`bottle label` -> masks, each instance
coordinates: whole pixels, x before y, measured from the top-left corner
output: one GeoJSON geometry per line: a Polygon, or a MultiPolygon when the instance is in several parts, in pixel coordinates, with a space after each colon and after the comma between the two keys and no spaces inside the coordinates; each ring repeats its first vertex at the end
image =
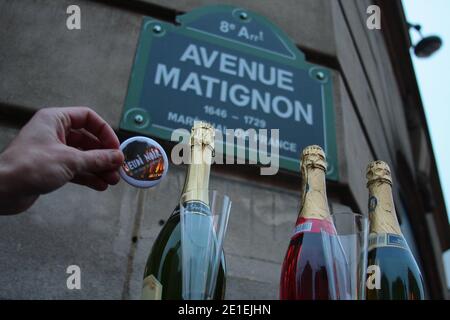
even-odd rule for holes
{"type": "Polygon", "coordinates": [[[380,247],[394,247],[409,250],[409,248],[403,236],[395,234],[383,233],[381,234],[371,234],[369,237],[369,242],[368,249],[369,251],[380,247]]]}
{"type": "Polygon", "coordinates": [[[306,222],[296,226],[294,231],[294,235],[300,233],[306,232],[310,232],[312,228],[312,222],[306,222]]]}
{"type": "Polygon", "coordinates": [[[203,215],[211,215],[211,211],[208,205],[207,206],[204,202],[196,200],[192,200],[187,202],[184,204],[184,210],[186,210],[192,213],[203,215]]]}
{"type": "Polygon", "coordinates": [[[162,294],[162,284],[152,275],[150,275],[145,278],[143,282],[143,286],[141,299],[144,300],[161,300],[162,294]]]}
{"type": "Polygon", "coordinates": [[[323,231],[329,234],[333,235],[337,234],[333,222],[323,219],[319,219],[307,218],[300,217],[298,220],[292,237],[296,237],[300,234],[309,232],[314,233],[319,233],[323,231]]]}

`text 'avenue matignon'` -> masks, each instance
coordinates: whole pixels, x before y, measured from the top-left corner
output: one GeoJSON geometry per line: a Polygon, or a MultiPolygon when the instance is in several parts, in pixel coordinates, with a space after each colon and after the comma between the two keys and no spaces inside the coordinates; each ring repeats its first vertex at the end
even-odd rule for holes
{"type": "Polygon", "coordinates": [[[314,126],[313,105],[309,103],[303,103],[298,100],[293,100],[287,96],[294,91],[294,72],[273,66],[269,66],[263,63],[254,61],[216,50],[210,50],[194,44],[189,44],[179,59],[180,62],[193,65],[197,68],[214,69],[220,74],[229,75],[248,81],[261,84],[271,89],[275,88],[279,91],[288,94],[272,94],[272,90],[262,91],[237,82],[233,83],[219,78],[192,71],[184,73],[181,68],[168,66],[162,63],[157,64],[154,80],[154,84],[206,98],[213,99],[239,107],[246,107],[255,111],[260,110],[267,114],[272,114],[283,119],[290,119],[296,122],[303,122],[311,126],[314,126]]]}

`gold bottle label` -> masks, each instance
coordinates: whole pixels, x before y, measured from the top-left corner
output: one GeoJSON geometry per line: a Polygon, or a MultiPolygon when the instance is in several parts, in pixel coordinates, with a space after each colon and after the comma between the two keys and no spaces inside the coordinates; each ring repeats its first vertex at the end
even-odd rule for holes
{"type": "Polygon", "coordinates": [[[150,275],[145,278],[143,282],[143,286],[141,299],[144,300],[161,300],[162,296],[162,289],[163,287],[161,283],[152,275],[150,275]]]}
{"type": "Polygon", "coordinates": [[[210,168],[214,152],[214,138],[215,132],[212,126],[204,122],[196,122],[191,131],[191,137],[190,141],[191,147],[191,162],[189,165],[183,191],[184,201],[191,201],[200,200],[209,206],[209,186],[210,168]]]}
{"type": "Polygon", "coordinates": [[[317,146],[310,146],[303,150],[301,162],[301,169],[303,181],[302,196],[302,203],[299,216],[306,219],[331,219],[327,200],[326,187],[326,166],[325,155],[322,149],[317,146]]]}
{"type": "Polygon", "coordinates": [[[326,192],[325,181],[325,173],[320,169],[308,169],[305,186],[304,186],[302,206],[301,208],[300,215],[304,218],[327,219],[330,217],[326,192]]]}
{"type": "Polygon", "coordinates": [[[366,176],[368,180],[367,184],[369,191],[369,209],[370,231],[371,234],[389,234],[402,236],[401,230],[397,218],[392,193],[392,179],[390,170],[387,164],[381,161],[375,161],[368,165],[366,176]]]}
{"type": "Polygon", "coordinates": [[[383,181],[377,181],[372,183],[369,187],[370,192],[369,205],[370,233],[385,234],[389,234],[402,235],[401,230],[396,215],[395,207],[393,202],[391,186],[387,183],[383,181]]]}

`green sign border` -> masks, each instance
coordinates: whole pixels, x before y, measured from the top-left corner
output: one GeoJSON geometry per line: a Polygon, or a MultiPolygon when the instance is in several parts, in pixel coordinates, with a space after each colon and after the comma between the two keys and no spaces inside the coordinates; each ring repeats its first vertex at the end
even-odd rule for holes
{"type": "MultiPolygon", "coordinates": [[[[121,129],[144,135],[149,135],[170,141],[172,131],[148,126],[151,121],[146,111],[140,108],[140,99],[144,81],[145,73],[153,38],[164,37],[166,33],[177,33],[181,35],[213,44],[247,53],[257,57],[277,62],[293,68],[307,70],[313,79],[320,82],[323,92],[322,96],[324,109],[325,149],[327,156],[328,167],[327,178],[335,181],[339,181],[337,152],[335,118],[333,100],[332,75],[330,70],[321,66],[309,63],[305,59],[304,55],[292,42],[286,34],[265,18],[252,12],[232,6],[224,5],[213,5],[199,8],[176,18],[180,25],[169,24],[149,17],[144,17],[141,29],[138,46],[129,82],[128,90],[124,105],[124,108],[120,124],[121,129]],[[275,54],[223,39],[187,28],[189,24],[204,15],[220,12],[229,14],[233,10],[237,9],[245,11],[251,19],[268,26],[294,54],[295,58],[291,59],[275,54]],[[143,116],[143,120],[139,125],[134,121],[136,113],[143,116]],[[317,77],[318,73],[322,76],[320,81],[317,77]]],[[[280,168],[299,173],[299,159],[287,158],[280,157],[280,168]]]]}

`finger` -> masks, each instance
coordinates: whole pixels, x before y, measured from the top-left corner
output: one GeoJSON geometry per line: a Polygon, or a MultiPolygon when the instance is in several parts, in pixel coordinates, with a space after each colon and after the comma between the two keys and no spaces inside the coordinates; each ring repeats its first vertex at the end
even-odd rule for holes
{"type": "Polygon", "coordinates": [[[100,172],[95,175],[97,176],[105,182],[110,185],[116,185],[120,180],[120,176],[118,172],[116,171],[109,171],[105,172],[100,172]]]}
{"type": "Polygon", "coordinates": [[[76,157],[70,159],[69,161],[72,163],[75,174],[82,173],[97,173],[101,172],[114,171],[118,169],[122,164],[124,160],[124,155],[120,150],[110,149],[102,150],[104,149],[96,149],[94,150],[86,150],[88,151],[75,150],[76,157]]]}
{"type": "Polygon", "coordinates": [[[116,135],[112,128],[108,125],[106,121],[103,119],[95,112],[91,109],[86,107],[67,107],[62,109],[62,113],[69,118],[69,127],[66,127],[66,130],[75,129],[79,129],[84,128],[98,138],[102,145],[106,149],[118,149],[120,144],[119,140],[116,135]]]}
{"type": "Polygon", "coordinates": [[[67,145],[75,148],[79,148],[83,150],[102,149],[103,147],[100,141],[94,135],[83,129],[77,130],[70,130],[66,138],[66,143],[67,145]]]}
{"type": "Polygon", "coordinates": [[[108,188],[108,184],[96,175],[87,173],[80,173],[82,174],[78,174],[70,181],[77,184],[86,186],[92,189],[99,191],[103,191],[107,189],[108,188]]]}

